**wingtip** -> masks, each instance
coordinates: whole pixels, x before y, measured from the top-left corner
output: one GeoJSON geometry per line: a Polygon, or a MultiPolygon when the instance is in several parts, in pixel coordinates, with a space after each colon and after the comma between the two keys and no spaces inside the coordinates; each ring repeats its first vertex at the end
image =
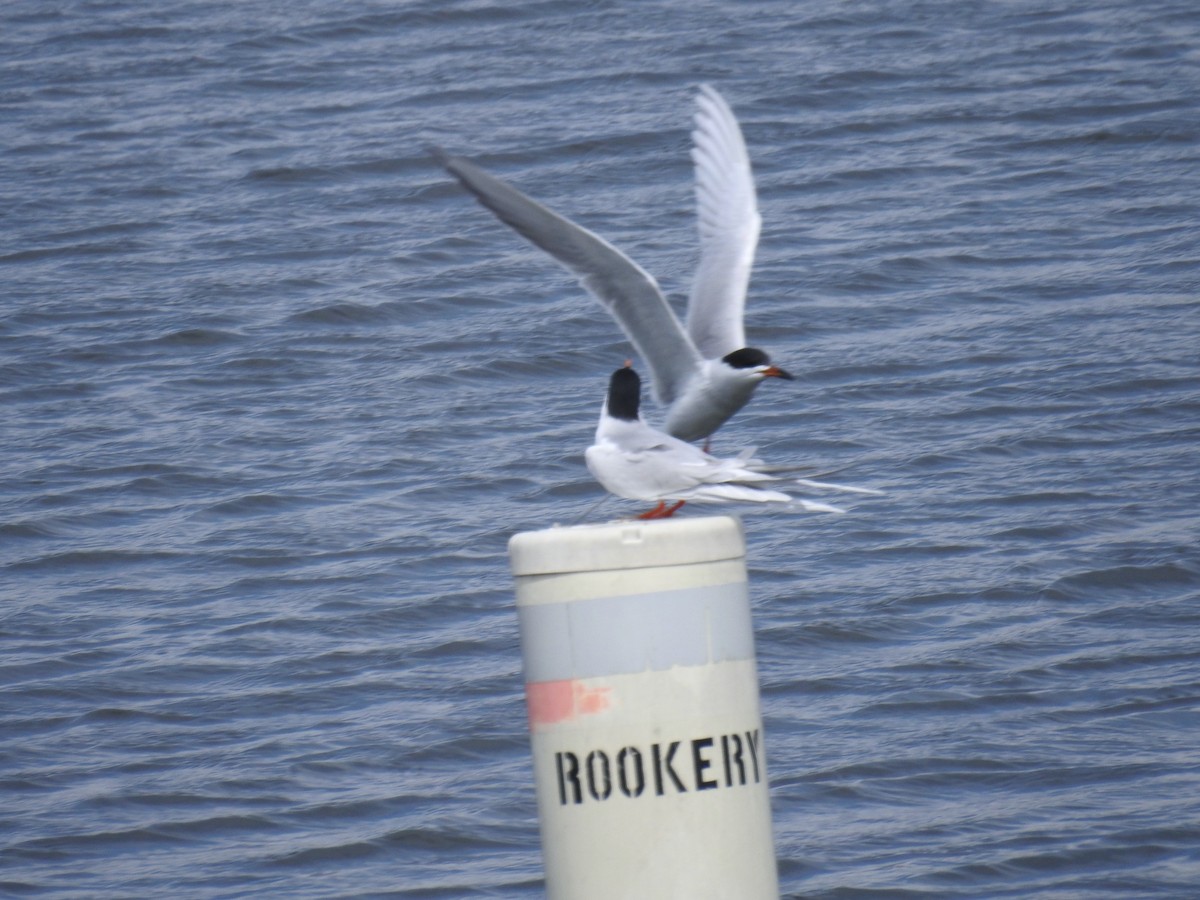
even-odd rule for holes
{"type": "Polygon", "coordinates": [[[710,83],[702,82],[697,85],[697,92],[695,96],[695,101],[698,107],[697,116],[703,116],[707,111],[710,115],[725,113],[732,115],[732,109],[722,93],[710,83]]]}
{"type": "Polygon", "coordinates": [[[441,166],[445,172],[454,178],[458,183],[472,192],[477,194],[469,180],[469,174],[476,168],[468,159],[450,153],[440,146],[435,144],[428,144],[425,148],[430,157],[441,166]]]}
{"type": "Polygon", "coordinates": [[[440,146],[435,144],[426,144],[424,149],[428,154],[444,168],[449,168],[454,158],[453,156],[440,146]]]}

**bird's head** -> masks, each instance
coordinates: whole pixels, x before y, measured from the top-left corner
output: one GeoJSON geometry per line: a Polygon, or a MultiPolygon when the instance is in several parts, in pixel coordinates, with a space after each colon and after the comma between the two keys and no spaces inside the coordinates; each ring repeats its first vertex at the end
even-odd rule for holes
{"type": "Polygon", "coordinates": [[[745,347],[734,351],[722,357],[722,362],[734,369],[761,378],[774,377],[786,380],[795,380],[793,376],[785,370],[772,364],[767,354],[758,348],[745,347]]]}

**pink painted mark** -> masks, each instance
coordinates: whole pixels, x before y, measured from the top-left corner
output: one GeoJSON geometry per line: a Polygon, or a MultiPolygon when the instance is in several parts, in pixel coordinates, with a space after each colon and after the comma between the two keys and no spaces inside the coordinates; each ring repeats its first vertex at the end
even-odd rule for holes
{"type": "Polygon", "coordinates": [[[526,684],[527,709],[531,728],[550,725],[572,720],[582,715],[595,715],[608,709],[612,706],[611,687],[590,688],[580,680],[561,680],[526,684]]]}

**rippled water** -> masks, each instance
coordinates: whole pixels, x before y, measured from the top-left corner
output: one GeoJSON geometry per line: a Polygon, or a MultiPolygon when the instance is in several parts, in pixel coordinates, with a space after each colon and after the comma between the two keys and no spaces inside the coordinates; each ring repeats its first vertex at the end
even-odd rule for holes
{"type": "Polygon", "coordinates": [[[469,155],[616,242],[681,297],[695,261],[688,134],[694,84],[712,81],[740,113],[758,176],[765,227],[749,304],[749,335],[802,379],[768,386],[719,436],[719,451],[756,444],[767,458],[844,469],[840,479],[888,489],[844,517],[746,515],[780,875],[787,897],[1189,897],[1200,880],[1200,491],[1195,453],[1200,432],[1200,101],[1200,14],[1192,3],[599,3],[137,3],[14,1],[0,8],[0,398],[5,412],[0,467],[0,892],[10,896],[539,897],[541,867],[505,541],[516,531],[630,511],[619,500],[589,514],[600,493],[581,464],[609,371],[629,353],[617,330],[567,276],[476,207],[423,153],[430,141],[469,155]]]}

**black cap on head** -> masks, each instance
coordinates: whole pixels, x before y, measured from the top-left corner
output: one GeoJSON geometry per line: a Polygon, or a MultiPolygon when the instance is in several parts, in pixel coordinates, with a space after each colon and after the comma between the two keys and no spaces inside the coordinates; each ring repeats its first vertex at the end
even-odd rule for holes
{"type": "Polygon", "coordinates": [[[734,351],[724,356],[722,360],[732,367],[742,369],[771,364],[769,358],[765,352],[756,348],[745,347],[734,351]]]}
{"type": "Polygon", "coordinates": [[[734,351],[722,357],[722,361],[736,369],[752,369],[766,366],[765,376],[778,377],[787,380],[793,380],[793,376],[777,366],[772,365],[768,355],[763,351],[756,348],[746,347],[734,351]]]}
{"type": "Polygon", "coordinates": [[[628,421],[637,421],[639,412],[640,390],[640,378],[628,363],[615,371],[611,377],[607,401],[607,410],[609,415],[615,418],[628,421]]]}

